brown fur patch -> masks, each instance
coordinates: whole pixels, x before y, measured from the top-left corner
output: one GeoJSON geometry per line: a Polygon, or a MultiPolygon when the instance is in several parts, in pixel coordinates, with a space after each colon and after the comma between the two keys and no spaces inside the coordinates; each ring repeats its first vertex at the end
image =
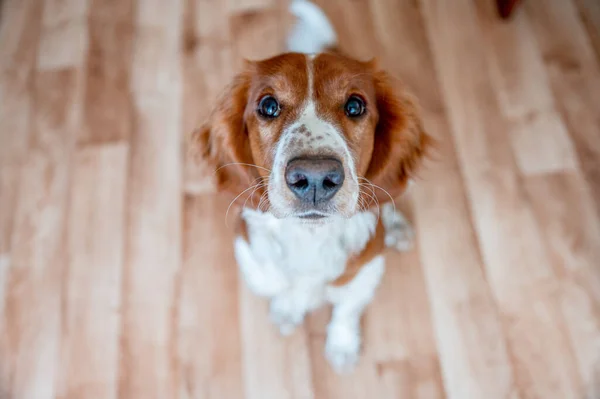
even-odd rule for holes
{"type": "Polygon", "coordinates": [[[329,285],[336,286],[342,286],[350,282],[359,272],[362,268],[376,257],[381,254],[385,247],[385,230],[381,218],[380,218],[377,224],[375,234],[360,253],[352,256],[347,263],[344,273],[329,285]]]}

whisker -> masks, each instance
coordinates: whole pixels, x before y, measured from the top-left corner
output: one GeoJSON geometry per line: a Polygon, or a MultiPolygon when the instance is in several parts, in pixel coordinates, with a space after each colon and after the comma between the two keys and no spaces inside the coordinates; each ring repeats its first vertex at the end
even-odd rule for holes
{"type": "Polygon", "coordinates": [[[365,208],[367,208],[373,205],[373,204],[378,205],[378,204],[375,197],[371,194],[367,192],[363,192],[363,201],[365,204],[365,208]],[[368,203],[367,201],[368,199],[368,203]]]}
{"type": "Polygon", "coordinates": [[[375,184],[374,184],[367,179],[363,177],[359,177],[359,178],[364,180],[368,183],[365,183],[375,188],[377,188],[384,192],[390,199],[392,203],[394,211],[395,213],[396,211],[396,206],[394,200],[394,199],[388,191],[379,186],[375,184]]]}
{"type": "Polygon", "coordinates": [[[366,191],[361,191],[362,194],[364,194],[364,196],[368,196],[371,200],[372,201],[368,204],[375,202],[378,202],[376,196],[374,189],[370,186],[364,183],[359,183],[359,187],[364,188],[368,188],[370,191],[370,193],[366,191]]]}
{"type": "Polygon", "coordinates": [[[260,183],[256,185],[254,189],[246,199],[244,202],[243,207],[246,207],[248,200],[252,198],[252,206],[254,206],[254,195],[258,189],[262,188],[267,187],[268,183],[260,183]]]}
{"type": "Polygon", "coordinates": [[[359,195],[358,203],[359,207],[359,212],[361,213],[366,211],[367,209],[366,205],[366,201],[364,197],[359,195]]]}
{"type": "Polygon", "coordinates": [[[364,183],[359,183],[359,187],[365,187],[369,189],[370,191],[370,193],[365,191],[362,192],[366,195],[368,195],[374,202],[376,199],[376,195],[373,187],[364,183]]]}
{"type": "Polygon", "coordinates": [[[263,212],[265,212],[269,209],[267,208],[266,207],[264,211],[263,211],[262,206],[264,204],[265,204],[268,205],[266,201],[268,197],[268,193],[266,190],[261,196],[259,201],[258,208],[259,211],[263,212]],[[264,200],[264,203],[263,202],[264,200]]]}
{"type": "Polygon", "coordinates": [[[253,185],[244,190],[233,199],[230,203],[227,209],[225,216],[225,224],[228,228],[229,227],[227,222],[228,218],[228,214],[230,210],[231,207],[238,198],[248,191],[256,187],[253,185]]]}
{"type": "Polygon", "coordinates": [[[367,193],[367,194],[371,199],[371,203],[374,203],[376,208],[377,220],[378,221],[379,221],[380,215],[380,204],[376,197],[373,195],[367,193]]]}
{"type": "MultiPolygon", "coordinates": [[[[376,185],[372,184],[369,180],[365,178],[359,177],[361,179],[365,181],[367,183],[359,183],[359,187],[364,187],[368,188],[371,192],[371,194],[365,191],[362,193],[372,199],[370,203],[375,203],[377,210],[377,221],[379,220],[381,213],[381,209],[380,202],[377,197],[374,190],[374,187],[379,187],[376,185]]],[[[395,204],[393,204],[394,206],[394,211],[395,209],[395,204]]]]}
{"type": "Polygon", "coordinates": [[[251,197],[252,199],[252,204],[254,207],[254,199],[253,197],[255,193],[259,188],[264,187],[269,184],[268,183],[268,177],[260,177],[253,180],[252,184],[256,184],[255,188],[252,192],[246,199],[242,207],[246,207],[247,202],[251,197]],[[267,180],[267,182],[264,181],[267,180]]]}

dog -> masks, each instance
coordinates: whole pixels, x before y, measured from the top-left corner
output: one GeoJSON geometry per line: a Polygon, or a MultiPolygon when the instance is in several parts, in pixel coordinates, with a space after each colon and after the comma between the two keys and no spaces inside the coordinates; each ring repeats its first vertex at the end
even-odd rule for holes
{"type": "Polygon", "coordinates": [[[337,372],[350,371],[358,361],[361,347],[360,319],[383,277],[385,264],[382,252],[388,246],[404,251],[410,248],[413,232],[404,217],[395,210],[393,199],[403,193],[433,142],[424,129],[415,101],[403,88],[394,86],[392,78],[373,61],[357,61],[335,51],[336,36],[331,24],[320,8],[306,0],[293,0],[290,11],[298,18],[288,40],[289,52],[258,62],[246,61],[243,69],[223,92],[206,124],[193,135],[193,144],[203,161],[215,170],[218,190],[237,199],[247,198],[240,212],[234,245],[235,256],[242,276],[251,291],[270,300],[270,317],[284,335],[290,334],[309,312],[326,304],[334,306],[328,329],[324,354],[337,372]]]}

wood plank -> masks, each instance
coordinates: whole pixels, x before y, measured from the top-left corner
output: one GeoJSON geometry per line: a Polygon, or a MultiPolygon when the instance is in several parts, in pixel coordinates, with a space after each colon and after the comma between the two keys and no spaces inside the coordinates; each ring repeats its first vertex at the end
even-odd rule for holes
{"type": "Polygon", "coordinates": [[[183,100],[183,130],[182,134],[185,139],[185,150],[184,185],[185,191],[196,195],[210,193],[215,193],[215,173],[211,168],[192,156],[193,152],[189,146],[191,133],[205,123],[212,109],[219,94],[235,75],[239,61],[230,39],[230,26],[225,2],[214,3],[206,0],[187,0],[185,6],[183,50],[182,58],[183,100]]]}
{"type": "Polygon", "coordinates": [[[233,14],[240,13],[260,11],[276,6],[281,0],[227,0],[224,2],[227,6],[228,14],[233,14]]]}
{"type": "Polygon", "coordinates": [[[293,22],[293,16],[289,11],[290,0],[230,0],[229,17],[230,36],[238,57],[253,60],[259,60],[278,55],[287,50],[287,37],[293,22]],[[233,2],[238,2],[237,6],[231,7],[233,2]]]}
{"type": "Polygon", "coordinates": [[[56,371],[59,358],[59,348],[61,329],[61,304],[63,282],[66,271],[65,237],[66,225],[64,221],[68,199],[71,153],[75,128],[72,122],[72,111],[78,88],[75,69],[58,71],[38,72],[35,79],[36,111],[32,145],[23,164],[11,238],[11,262],[6,284],[4,319],[1,324],[0,355],[9,369],[7,393],[10,398],[54,398],[56,386],[56,371]]]}
{"type": "Polygon", "coordinates": [[[0,110],[0,164],[14,163],[20,161],[27,149],[30,136],[33,101],[32,85],[33,81],[33,73],[36,62],[42,15],[42,5],[39,1],[31,0],[8,0],[3,3],[3,18],[0,27],[0,100],[2,104],[0,110]]]}
{"type": "Polygon", "coordinates": [[[29,72],[35,63],[36,50],[40,32],[42,13],[43,8],[39,2],[32,0],[5,0],[2,4],[2,23],[0,26],[0,65],[3,71],[18,69],[19,67],[29,72]]]}
{"type": "Polygon", "coordinates": [[[280,9],[275,7],[262,10],[235,14],[231,16],[231,38],[236,47],[236,51],[241,58],[253,60],[259,60],[272,57],[286,51],[286,20],[282,17],[282,13],[280,9]]]}
{"type": "Polygon", "coordinates": [[[112,144],[99,147],[88,147],[77,152],[74,162],[74,172],[68,216],[68,273],[65,277],[65,291],[60,368],[58,372],[58,396],[62,398],[117,398],[118,377],[121,294],[121,279],[123,259],[124,212],[128,149],[126,144],[112,144]]]}
{"type": "Polygon", "coordinates": [[[399,78],[418,99],[421,106],[426,128],[440,142],[430,161],[426,163],[411,193],[415,214],[415,225],[418,235],[418,246],[429,298],[437,348],[442,368],[446,395],[450,398],[519,396],[514,386],[512,365],[499,316],[483,272],[483,264],[469,213],[467,200],[446,114],[439,90],[431,53],[419,9],[410,4],[387,1],[373,4],[376,32],[383,49],[382,65],[399,78]]]}
{"type": "Polygon", "coordinates": [[[257,297],[247,289],[245,285],[240,284],[239,304],[241,325],[242,349],[242,366],[244,382],[244,394],[246,399],[271,399],[314,398],[313,391],[308,339],[305,327],[299,327],[292,336],[285,337],[281,336],[278,329],[269,321],[267,302],[262,298],[257,297]]]}
{"type": "Polygon", "coordinates": [[[593,0],[574,0],[579,12],[579,16],[585,27],[592,45],[595,51],[598,62],[600,62],[600,3],[593,0]]]}
{"type": "MultiPolygon", "coordinates": [[[[397,372],[386,366],[385,372],[381,366],[377,367],[377,363],[371,356],[371,349],[368,345],[363,346],[359,362],[351,373],[341,375],[336,373],[325,358],[326,329],[330,312],[321,311],[316,315],[311,316],[309,342],[310,348],[314,399],[337,399],[341,398],[355,399],[369,397],[369,394],[382,399],[390,398],[391,391],[397,388],[393,379],[397,376],[397,372]],[[324,330],[319,332],[316,330],[324,330]]],[[[403,383],[398,383],[401,389],[405,387],[403,383]]]]}
{"type": "Polygon", "coordinates": [[[12,229],[14,224],[14,211],[17,204],[20,167],[16,166],[5,165],[0,168],[0,259],[3,259],[2,264],[6,265],[10,258],[11,238],[12,229]]]}
{"type": "MultiPolygon", "coordinates": [[[[414,250],[408,253],[389,252],[386,257],[386,276],[374,300],[365,316],[365,348],[369,352],[380,380],[381,397],[444,398],[444,391],[431,316],[430,305],[418,250],[414,250]]],[[[410,203],[412,198],[406,198],[410,203]]]]}
{"type": "MultiPolygon", "coordinates": [[[[446,393],[449,398],[479,397],[492,398],[521,398],[520,391],[516,385],[512,361],[501,320],[485,277],[484,266],[477,244],[477,238],[471,222],[465,190],[451,145],[446,145],[444,150],[440,150],[438,162],[428,170],[414,187],[416,221],[419,237],[421,256],[430,298],[436,337],[445,385],[446,393]]],[[[444,136],[438,136],[441,140],[448,139],[449,130],[444,119],[428,117],[428,121],[431,131],[444,132],[444,136]]]]}
{"type": "Polygon", "coordinates": [[[520,12],[512,18],[510,24],[498,19],[496,11],[492,2],[477,3],[478,14],[485,40],[485,46],[492,83],[503,114],[509,123],[510,137],[518,167],[523,174],[536,174],[577,168],[577,157],[566,128],[555,106],[542,56],[526,14],[520,12]]]}
{"type": "Polygon", "coordinates": [[[131,160],[129,198],[128,203],[127,254],[125,263],[122,355],[120,367],[121,373],[120,395],[126,397],[160,398],[173,396],[176,385],[176,375],[174,331],[175,303],[177,291],[177,276],[180,266],[181,204],[179,155],[180,151],[178,135],[164,132],[175,132],[179,129],[178,122],[177,97],[166,97],[151,107],[138,108],[136,116],[137,124],[131,145],[131,160]]]}
{"type": "Polygon", "coordinates": [[[136,9],[131,84],[133,94],[135,123],[130,144],[130,165],[127,213],[125,272],[123,279],[123,320],[121,350],[119,397],[163,398],[175,397],[178,385],[177,346],[176,342],[177,316],[178,275],[181,263],[181,145],[179,133],[181,129],[181,84],[178,52],[180,48],[181,2],[141,2],[136,9]]]}
{"type": "Polygon", "coordinates": [[[516,371],[514,376],[519,390],[526,397],[561,398],[580,397],[582,386],[575,367],[574,357],[565,333],[561,328],[564,322],[555,296],[559,287],[557,278],[551,266],[531,209],[524,195],[510,147],[505,138],[506,125],[498,109],[485,59],[481,52],[466,50],[484,48],[481,32],[472,3],[465,1],[450,4],[442,1],[425,0],[423,10],[444,97],[448,107],[450,120],[469,197],[489,283],[502,315],[512,361],[516,371]]]}
{"type": "Polygon", "coordinates": [[[377,40],[374,34],[376,28],[374,24],[371,12],[371,8],[377,6],[378,2],[366,0],[354,0],[352,7],[348,7],[348,2],[343,0],[316,0],[313,2],[321,7],[334,26],[335,31],[338,37],[340,47],[350,56],[362,60],[368,60],[378,55],[382,54],[377,40]]]}
{"type": "Polygon", "coordinates": [[[168,4],[158,0],[141,2],[135,7],[132,64],[130,74],[130,85],[136,103],[152,104],[162,100],[162,95],[172,95],[181,90],[181,69],[180,60],[182,44],[183,0],[177,0],[168,4]]]}
{"type": "Polygon", "coordinates": [[[83,65],[87,48],[87,32],[88,26],[87,15],[90,0],[45,0],[43,8],[42,27],[38,60],[38,68],[43,69],[57,69],[83,65]]]}
{"type": "Polygon", "coordinates": [[[181,371],[180,392],[186,392],[182,397],[204,399],[243,398],[242,357],[238,300],[238,271],[232,251],[233,234],[225,225],[223,219],[227,204],[217,196],[189,197],[185,199],[184,262],[181,277],[182,284],[179,305],[179,354],[181,371]]]}
{"type": "MultiPolygon", "coordinates": [[[[11,237],[14,224],[14,218],[17,202],[20,172],[20,167],[4,165],[0,167],[0,356],[3,352],[3,331],[5,327],[5,317],[6,293],[8,289],[8,281],[9,271],[11,267],[11,237]]],[[[8,394],[4,392],[2,387],[8,387],[11,371],[9,366],[6,362],[0,361],[0,398],[8,394]]]]}
{"type": "Polygon", "coordinates": [[[600,361],[600,270],[597,266],[600,258],[600,224],[587,186],[581,176],[572,172],[568,172],[544,176],[534,177],[526,179],[526,185],[536,211],[536,215],[546,240],[553,264],[561,278],[562,289],[560,299],[561,308],[566,320],[564,327],[567,331],[578,362],[579,369],[586,387],[592,388],[594,380],[597,376],[593,374],[600,361]]]}
{"type": "Polygon", "coordinates": [[[600,121],[597,104],[600,104],[600,67],[573,4],[569,1],[556,0],[544,5],[539,5],[529,2],[524,3],[524,8],[531,22],[544,59],[557,105],[565,121],[577,152],[583,173],[591,189],[598,214],[600,215],[600,133],[600,121]]]}
{"type": "Polygon", "coordinates": [[[88,33],[88,49],[85,79],[84,110],[84,123],[79,138],[79,142],[84,143],[126,140],[131,136],[132,118],[132,105],[130,81],[130,73],[132,53],[133,18],[133,0],[109,1],[91,0],[88,33]]]}

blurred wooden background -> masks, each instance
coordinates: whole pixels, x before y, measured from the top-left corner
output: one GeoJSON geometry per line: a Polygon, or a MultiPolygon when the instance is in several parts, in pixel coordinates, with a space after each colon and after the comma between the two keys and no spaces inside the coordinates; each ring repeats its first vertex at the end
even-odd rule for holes
{"type": "Polygon", "coordinates": [[[339,31],[342,47],[359,59],[379,55],[382,66],[404,81],[421,101],[427,127],[443,144],[411,193],[402,202],[418,232],[417,248],[409,254],[389,254],[387,278],[364,319],[365,349],[361,364],[352,376],[335,376],[322,356],[327,309],[319,312],[291,337],[283,340],[267,320],[265,302],[250,295],[239,280],[231,249],[232,232],[224,224],[225,203],[213,195],[210,174],[186,161],[184,137],[205,118],[218,92],[231,79],[242,57],[260,58],[281,52],[290,18],[283,0],[3,0],[0,24],[0,392],[2,399],[91,398],[243,398],[260,399],[337,398],[576,399],[600,397],[600,3],[595,0],[526,0],[508,23],[498,19],[493,0],[319,0],[339,31]]]}

